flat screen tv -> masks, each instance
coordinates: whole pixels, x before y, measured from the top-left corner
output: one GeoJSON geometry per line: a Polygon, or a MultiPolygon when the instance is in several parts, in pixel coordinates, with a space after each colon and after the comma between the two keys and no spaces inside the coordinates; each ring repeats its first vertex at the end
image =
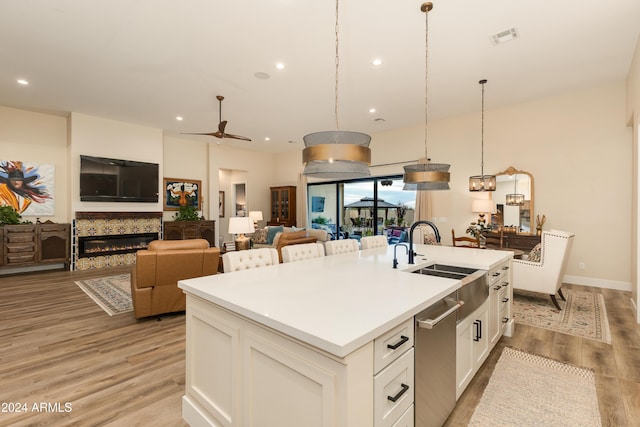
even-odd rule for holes
{"type": "Polygon", "coordinates": [[[159,199],[159,164],[153,163],[80,155],[80,201],[112,202],[136,202],[157,203],[159,199]]]}

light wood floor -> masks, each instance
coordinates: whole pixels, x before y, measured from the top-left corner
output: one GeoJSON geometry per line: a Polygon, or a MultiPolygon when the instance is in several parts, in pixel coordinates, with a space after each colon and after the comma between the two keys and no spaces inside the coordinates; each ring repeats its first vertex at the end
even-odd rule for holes
{"type": "MultiPolygon", "coordinates": [[[[0,278],[0,404],[0,426],[186,426],[181,417],[181,398],[184,392],[185,316],[180,314],[137,321],[131,313],[110,317],[82,292],[73,281],[126,272],[128,267],[90,272],[48,272],[0,278]],[[16,412],[12,404],[27,404],[27,412],[16,412]],[[35,410],[43,402],[48,410],[35,410]],[[70,411],[65,412],[65,404],[71,404],[70,411]]],[[[595,369],[603,426],[640,426],[640,329],[635,322],[628,292],[592,289],[604,294],[612,335],[612,345],[517,324],[513,337],[501,340],[461,398],[446,426],[465,426],[482,394],[503,347],[509,346],[595,369]]]]}

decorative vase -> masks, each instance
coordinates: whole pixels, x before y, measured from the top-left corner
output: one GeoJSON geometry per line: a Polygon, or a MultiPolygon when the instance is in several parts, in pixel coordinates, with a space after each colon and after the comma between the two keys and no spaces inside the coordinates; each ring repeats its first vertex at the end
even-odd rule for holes
{"type": "Polygon", "coordinates": [[[479,237],[480,248],[481,247],[485,247],[486,245],[486,236],[484,236],[481,232],[478,237],[479,237]]]}

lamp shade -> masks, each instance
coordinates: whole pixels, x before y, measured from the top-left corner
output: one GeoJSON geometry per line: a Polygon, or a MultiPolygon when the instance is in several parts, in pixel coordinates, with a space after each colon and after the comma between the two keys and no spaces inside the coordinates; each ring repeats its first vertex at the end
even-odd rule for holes
{"type": "Polygon", "coordinates": [[[471,211],[474,213],[491,213],[495,211],[495,206],[492,200],[488,199],[474,199],[472,202],[472,207],[471,211]]]}
{"type": "Polygon", "coordinates": [[[254,226],[253,221],[250,217],[230,217],[229,220],[229,234],[238,234],[253,233],[255,230],[254,226]]]}
{"type": "Polygon", "coordinates": [[[263,220],[263,215],[262,211],[250,211],[249,213],[249,217],[255,222],[263,220]]]}

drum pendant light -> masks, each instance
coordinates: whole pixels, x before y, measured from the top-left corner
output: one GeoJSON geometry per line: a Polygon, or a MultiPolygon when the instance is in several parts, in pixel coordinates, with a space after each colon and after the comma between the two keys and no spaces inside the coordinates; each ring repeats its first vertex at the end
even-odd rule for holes
{"type": "Polygon", "coordinates": [[[425,34],[425,117],[424,140],[425,156],[416,164],[404,166],[404,190],[430,191],[433,190],[449,190],[450,175],[449,171],[450,165],[448,164],[431,163],[427,151],[428,129],[428,26],[428,13],[433,7],[433,3],[426,2],[421,5],[421,11],[425,13],[425,25],[426,29],[425,34]]]}
{"type": "Polygon", "coordinates": [[[335,116],[336,130],[311,133],[303,137],[305,146],[303,153],[304,175],[311,177],[336,180],[352,179],[370,176],[369,166],[371,161],[371,151],[369,147],[371,137],[364,133],[340,130],[338,116],[339,63],[339,1],[336,0],[335,18],[335,116]]]}
{"type": "Polygon", "coordinates": [[[482,191],[496,191],[496,175],[484,175],[484,87],[488,80],[484,79],[479,81],[482,86],[482,110],[481,150],[481,175],[477,176],[471,176],[469,179],[469,191],[473,192],[482,191]]]}

